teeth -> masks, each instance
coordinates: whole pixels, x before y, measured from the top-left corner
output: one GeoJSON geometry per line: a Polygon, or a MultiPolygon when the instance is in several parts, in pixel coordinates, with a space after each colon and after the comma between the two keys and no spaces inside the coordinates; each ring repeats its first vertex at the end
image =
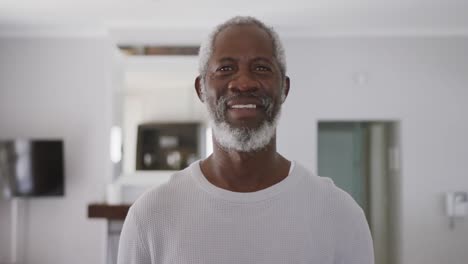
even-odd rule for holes
{"type": "Polygon", "coordinates": [[[255,109],[256,107],[256,105],[254,104],[247,104],[243,105],[233,105],[232,108],[238,108],[236,109],[244,108],[255,109]]]}

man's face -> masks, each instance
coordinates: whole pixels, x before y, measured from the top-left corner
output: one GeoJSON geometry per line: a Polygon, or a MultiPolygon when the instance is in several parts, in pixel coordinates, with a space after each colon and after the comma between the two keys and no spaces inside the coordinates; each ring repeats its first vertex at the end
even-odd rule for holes
{"type": "MultiPolygon", "coordinates": [[[[274,133],[276,125],[276,119],[280,111],[282,100],[282,93],[287,92],[288,84],[282,79],[280,68],[274,56],[274,48],[270,37],[265,31],[256,26],[247,25],[228,27],[218,34],[214,42],[214,48],[212,56],[209,61],[204,82],[201,89],[203,94],[202,98],[204,99],[215,125],[222,125],[225,133],[235,134],[238,139],[246,144],[251,144],[260,134],[264,137],[268,134],[269,140],[274,133]],[[265,129],[274,130],[265,134],[265,129]]],[[[214,133],[220,135],[221,126],[214,127],[214,133]]]]}

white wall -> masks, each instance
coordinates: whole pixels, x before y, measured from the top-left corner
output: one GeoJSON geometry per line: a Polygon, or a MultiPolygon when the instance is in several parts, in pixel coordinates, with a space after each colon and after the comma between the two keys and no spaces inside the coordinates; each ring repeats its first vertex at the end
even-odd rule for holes
{"type": "Polygon", "coordinates": [[[448,220],[443,214],[442,192],[453,190],[468,190],[468,141],[466,137],[468,133],[468,38],[397,37],[393,38],[331,38],[287,40],[286,45],[291,81],[291,90],[285,105],[278,133],[278,149],[287,157],[300,161],[315,171],[316,166],[317,132],[317,120],[401,120],[402,159],[401,222],[399,247],[401,264],[419,263],[434,264],[444,263],[459,264],[465,263],[468,258],[468,221],[459,223],[454,231],[449,231],[448,220]]]}
{"type": "MultiPolygon", "coordinates": [[[[27,263],[41,264],[84,263],[104,263],[106,248],[105,239],[106,229],[104,220],[91,220],[87,218],[87,203],[103,201],[105,186],[111,176],[111,167],[109,157],[109,133],[112,120],[111,107],[111,94],[113,50],[105,35],[95,34],[76,36],[71,32],[64,37],[51,35],[47,37],[33,36],[0,37],[0,138],[32,137],[37,138],[63,138],[65,146],[65,169],[66,177],[65,196],[57,198],[33,198],[26,201],[27,217],[24,228],[27,237],[20,243],[21,251],[26,255],[20,256],[27,263]]],[[[2,217],[9,215],[8,206],[0,206],[2,217]]],[[[5,229],[3,218],[0,230],[5,229]]],[[[2,235],[2,254],[4,237],[2,235]]]]}

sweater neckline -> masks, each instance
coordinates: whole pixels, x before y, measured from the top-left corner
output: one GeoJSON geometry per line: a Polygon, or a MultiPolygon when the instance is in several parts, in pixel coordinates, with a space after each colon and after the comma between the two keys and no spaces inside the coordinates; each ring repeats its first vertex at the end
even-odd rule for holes
{"type": "Polygon", "coordinates": [[[200,166],[201,160],[195,162],[190,165],[191,174],[194,178],[197,183],[204,191],[217,198],[228,201],[232,202],[241,203],[248,203],[257,202],[269,199],[274,197],[285,191],[291,189],[294,184],[299,181],[300,176],[296,171],[296,163],[292,160],[288,176],[279,182],[271,186],[261,190],[253,192],[235,192],[218,187],[209,182],[205,176],[204,176],[200,166]]]}

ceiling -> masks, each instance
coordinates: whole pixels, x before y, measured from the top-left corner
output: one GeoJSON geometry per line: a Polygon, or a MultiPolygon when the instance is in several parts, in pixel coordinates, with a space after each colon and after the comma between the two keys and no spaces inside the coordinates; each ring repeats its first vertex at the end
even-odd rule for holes
{"type": "Polygon", "coordinates": [[[55,30],[73,27],[78,28],[95,28],[99,25],[110,32],[119,43],[146,43],[150,42],[173,43],[192,43],[199,42],[199,37],[206,34],[212,26],[234,15],[253,15],[274,26],[283,36],[348,35],[468,35],[468,0],[357,0],[353,1],[323,0],[285,0],[281,1],[267,0],[248,0],[224,1],[202,0],[195,1],[185,0],[23,0],[0,0],[0,30],[16,30],[51,27],[55,30]]]}

